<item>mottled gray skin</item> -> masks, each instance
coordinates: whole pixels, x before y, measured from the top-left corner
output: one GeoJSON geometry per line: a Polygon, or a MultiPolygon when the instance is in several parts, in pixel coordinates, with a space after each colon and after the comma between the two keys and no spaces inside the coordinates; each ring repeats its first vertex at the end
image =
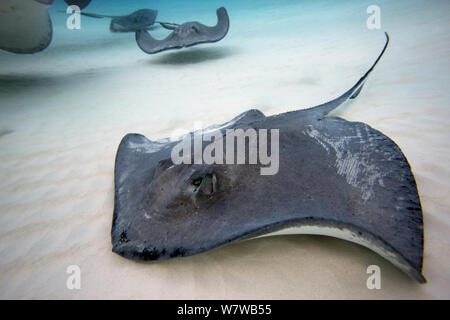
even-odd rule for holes
{"type": "Polygon", "coordinates": [[[136,40],[139,47],[145,52],[149,54],[154,54],[162,51],[174,49],[179,49],[205,43],[217,42],[224,38],[228,32],[229,28],[229,17],[225,8],[222,7],[216,10],[218,21],[216,26],[210,27],[204,25],[198,22],[188,22],[173,28],[173,32],[163,40],[158,40],[153,38],[147,30],[140,30],[136,32],[136,40]]]}
{"type": "Polygon", "coordinates": [[[135,32],[142,29],[147,29],[152,26],[155,22],[158,12],[157,10],[147,9],[140,9],[130,14],[122,16],[105,15],[101,14],[85,12],[81,12],[82,15],[94,18],[111,18],[110,27],[110,32],[135,32]]]}
{"type": "Polygon", "coordinates": [[[380,250],[410,276],[420,282],[426,282],[422,274],[423,236],[422,210],[415,181],[407,160],[395,143],[380,132],[363,123],[349,121],[326,115],[345,101],[356,97],[369,74],[387,47],[388,42],[373,66],[353,87],[337,99],[313,108],[267,117],[257,110],[250,110],[227,123],[207,130],[219,130],[225,139],[225,128],[279,129],[279,173],[271,176],[260,176],[260,165],[225,165],[187,164],[173,165],[169,154],[176,143],[168,140],[152,141],[139,134],[129,134],[124,137],[117,152],[115,171],[115,204],[112,231],[113,251],[127,258],[138,260],[157,260],[196,254],[225,244],[266,234],[289,227],[310,226],[336,228],[349,231],[380,250]]]}

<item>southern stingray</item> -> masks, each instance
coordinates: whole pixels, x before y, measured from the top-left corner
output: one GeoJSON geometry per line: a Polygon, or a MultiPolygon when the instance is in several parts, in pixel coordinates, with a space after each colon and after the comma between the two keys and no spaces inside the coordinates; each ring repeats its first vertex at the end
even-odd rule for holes
{"type": "Polygon", "coordinates": [[[163,27],[173,30],[165,39],[160,40],[153,38],[147,30],[140,30],[136,31],[136,40],[139,47],[145,52],[149,54],[152,54],[171,49],[179,49],[205,43],[210,43],[219,41],[225,37],[229,29],[229,17],[226,8],[222,7],[216,10],[218,21],[216,25],[211,27],[197,22],[187,22],[180,25],[161,23],[163,27]]]}
{"type": "Polygon", "coordinates": [[[367,79],[387,48],[390,39],[386,32],[386,44],[373,65],[353,87],[334,100],[315,107],[267,117],[258,110],[250,110],[221,125],[194,132],[178,139],[150,140],[139,134],[127,134],[120,143],[115,160],[115,202],[111,237],[114,252],[132,260],[159,260],[196,254],[237,241],[278,234],[314,234],[331,236],[358,243],[376,252],[421,283],[426,281],[422,273],[423,249],[423,222],[421,205],[415,180],[408,162],[401,150],[392,140],[379,131],[363,123],[351,122],[328,114],[346,101],[357,97],[367,79]],[[251,163],[251,145],[258,148],[258,155],[269,147],[272,155],[278,155],[278,170],[263,176],[262,169],[268,169],[267,162],[251,163]],[[232,160],[239,156],[234,145],[240,137],[249,143],[243,164],[234,164],[232,160]],[[187,156],[182,163],[174,160],[173,155],[178,154],[180,145],[186,143],[187,156]],[[216,156],[215,161],[196,161],[209,153],[216,156]],[[252,130],[259,132],[258,143],[246,134],[252,130]],[[198,136],[203,136],[199,145],[195,146],[198,136]],[[230,136],[232,148],[227,147],[230,136]],[[195,151],[190,155],[192,142],[195,151]],[[214,149],[207,141],[213,141],[214,149]]]}
{"type": "Polygon", "coordinates": [[[52,4],[54,0],[0,0],[0,49],[14,53],[27,54],[35,53],[43,50],[47,48],[51,41],[53,32],[52,23],[47,8],[52,4]]]}

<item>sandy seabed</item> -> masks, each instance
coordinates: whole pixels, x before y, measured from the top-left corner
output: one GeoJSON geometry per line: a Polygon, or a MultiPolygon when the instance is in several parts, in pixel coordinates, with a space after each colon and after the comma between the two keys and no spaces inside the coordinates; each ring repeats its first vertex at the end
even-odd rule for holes
{"type": "MultiPolygon", "coordinates": [[[[66,30],[64,16],[52,8],[55,31],[54,42],[46,51],[28,57],[0,52],[0,298],[64,299],[101,298],[197,299],[228,298],[280,299],[323,298],[351,299],[450,298],[450,92],[449,87],[450,49],[450,1],[380,1],[382,30],[366,29],[367,8],[373,1],[332,1],[288,2],[229,2],[209,1],[202,11],[174,6],[172,12],[161,12],[160,18],[180,21],[197,20],[211,24],[215,23],[214,9],[224,3],[230,14],[231,28],[227,37],[219,43],[150,56],[140,51],[131,34],[109,34],[107,21],[82,20],[82,30],[66,30]],[[374,252],[350,242],[319,236],[289,236],[264,238],[231,245],[194,256],[147,264],[129,261],[111,252],[110,234],[114,193],[114,157],[121,138],[128,132],[141,133],[152,139],[168,137],[175,130],[190,130],[198,120],[205,126],[226,121],[246,110],[256,107],[268,115],[314,106],[332,99],[352,86],[372,63],[385,43],[382,31],[389,31],[391,44],[357,100],[338,109],[335,114],[348,120],[364,122],[392,138],[401,148],[412,166],[422,202],[425,226],[424,274],[429,284],[419,285],[374,252]],[[382,290],[367,290],[366,267],[379,264],[382,274],[382,290]],[[79,265],[82,272],[81,290],[67,290],[68,265],[79,265]]],[[[90,11],[98,9],[94,1],[90,11]]]]}

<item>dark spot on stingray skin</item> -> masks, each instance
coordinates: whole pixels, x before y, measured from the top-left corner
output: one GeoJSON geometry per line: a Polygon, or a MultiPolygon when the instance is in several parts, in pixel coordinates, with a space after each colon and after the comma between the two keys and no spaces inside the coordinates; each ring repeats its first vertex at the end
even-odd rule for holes
{"type": "Polygon", "coordinates": [[[143,252],[136,252],[133,254],[134,256],[139,258],[142,260],[146,261],[157,260],[160,256],[161,254],[159,250],[155,248],[145,248],[141,251],[143,252]]]}
{"type": "Polygon", "coordinates": [[[129,242],[129,239],[127,237],[127,233],[128,232],[124,231],[120,234],[119,243],[120,244],[121,244],[129,242]]]}
{"type": "Polygon", "coordinates": [[[186,250],[182,248],[178,248],[174,250],[170,255],[170,257],[175,257],[184,256],[186,254],[186,250]]]}

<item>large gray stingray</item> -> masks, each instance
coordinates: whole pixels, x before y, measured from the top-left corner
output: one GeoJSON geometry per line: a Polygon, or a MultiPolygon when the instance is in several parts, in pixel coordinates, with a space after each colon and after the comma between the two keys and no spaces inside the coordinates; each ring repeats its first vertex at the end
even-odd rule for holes
{"type": "MultiPolygon", "coordinates": [[[[94,18],[111,18],[110,31],[115,32],[135,32],[143,29],[145,30],[150,28],[156,22],[157,12],[156,10],[148,9],[141,9],[129,14],[120,16],[99,14],[93,13],[83,12],[79,12],[83,15],[94,18]]],[[[170,23],[166,23],[170,26],[175,24],[170,23]]]]}
{"type": "MultiPolygon", "coordinates": [[[[387,48],[389,38],[386,33],[386,45],[374,64],[352,88],[334,100],[312,108],[267,117],[257,110],[251,110],[222,125],[212,127],[185,137],[189,142],[200,134],[215,134],[214,142],[223,142],[230,137],[230,129],[242,128],[241,137],[250,129],[279,129],[279,172],[273,175],[260,175],[261,165],[251,164],[247,155],[245,164],[224,164],[229,151],[233,160],[236,148],[230,152],[227,148],[214,164],[173,164],[171,154],[181,141],[166,140],[152,141],[139,134],[129,134],[124,137],[117,151],[115,167],[115,201],[112,231],[113,251],[127,258],[138,260],[158,260],[195,254],[236,241],[277,234],[316,234],[336,237],[358,243],[373,250],[390,261],[413,278],[422,283],[426,281],[422,273],[423,247],[423,223],[421,205],[414,177],[407,160],[395,142],[380,132],[363,123],[347,121],[327,114],[348,100],[356,98],[369,75],[387,48]]],[[[203,153],[212,145],[203,143],[198,150],[203,153]]],[[[267,143],[274,148],[276,140],[271,139],[267,143]]],[[[260,134],[258,148],[265,141],[260,134]]],[[[219,155],[223,147],[217,147],[214,153],[219,155]]],[[[194,151],[194,160],[199,155],[194,151]]]]}
{"type": "Polygon", "coordinates": [[[163,40],[158,40],[152,37],[148,31],[144,30],[140,30],[136,32],[136,40],[139,47],[145,52],[149,54],[154,54],[163,51],[173,49],[179,49],[205,43],[210,43],[219,41],[225,37],[229,29],[229,17],[226,8],[222,7],[216,10],[218,21],[216,25],[212,27],[206,26],[198,22],[187,22],[180,25],[172,25],[161,23],[163,27],[174,30],[163,40]]]}
{"type": "Polygon", "coordinates": [[[53,30],[51,20],[49,16],[47,8],[52,4],[54,0],[0,0],[0,49],[15,53],[35,53],[43,50],[48,47],[52,39],[53,30]]]}

